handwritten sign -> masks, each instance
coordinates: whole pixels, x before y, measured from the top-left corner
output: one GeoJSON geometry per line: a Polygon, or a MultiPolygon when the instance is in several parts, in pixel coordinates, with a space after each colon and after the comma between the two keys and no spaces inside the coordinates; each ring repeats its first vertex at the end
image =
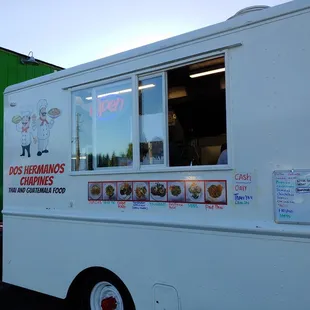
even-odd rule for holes
{"type": "Polygon", "coordinates": [[[239,173],[239,172],[234,174],[234,204],[237,205],[249,205],[253,202],[254,198],[253,187],[253,179],[254,177],[252,173],[239,173]]]}
{"type": "Polygon", "coordinates": [[[171,202],[168,204],[170,210],[171,209],[176,209],[180,207],[182,207],[185,205],[182,203],[177,203],[171,202]]]}
{"type": "Polygon", "coordinates": [[[205,207],[206,210],[222,210],[224,209],[224,205],[214,205],[206,204],[205,207]]]}
{"type": "Polygon", "coordinates": [[[310,193],[310,177],[299,177],[301,178],[297,178],[296,183],[296,192],[299,193],[310,193]]]}
{"type": "Polygon", "coordinates": [[[148,210],[148,204],[145,202],[134,201],[132,207],[134,209],[144,210],[148,210]]]}
{"type": "Polygon", "coordinates": [[[124,211],[128,209],[137,210],[148,210],[157,208],[162,210],[164,209],[169,210],[173,210],[173,212],[177,212],[176,210],[186,207],[190,210],[195,209],[205,208],[205,210],[224,210],[226,206],[217,204],[204,204],[206,205],[198,204],[188,203],[166,202],[157,202],[123,201],[101,201],[91,200],[88,204],[99,204],[103,205],[110,206],[116,209],[120,209],[124,211]]]}
{"type": "Polygon", "coordinates": [[[310,224],[310,170],[298,170],[294,171],[275,171],[273,174],[275,217],[275,222],[280,223],[310,224]]]}
{"type": "Polygon", "coordinates": [[[118,201],[117,204],[119,209],[125,209],[126,207],[126,202],[124,201],[118,201]]]}
{"type": "Polygon", "coordinates": [[[93,200],[95,201],[90,201],[87,203],[92,204],[104,204],[104,202],[102,201],[97,201],[93,200]]]}
{"type": "Polygon", "coordinates": [[[188,205],[187,203],[188,208],[193,208],[191,209],[199,208],[198,204],[193,204],[189,203],[188,205]]]}

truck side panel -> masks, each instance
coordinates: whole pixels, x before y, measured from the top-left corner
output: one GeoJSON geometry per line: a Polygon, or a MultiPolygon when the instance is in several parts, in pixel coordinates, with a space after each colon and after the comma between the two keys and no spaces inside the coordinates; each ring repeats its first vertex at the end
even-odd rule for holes
{"type": "MultiPolygon", "coordinates": [[[[8,86],[41,76],[52,73],[57,69],[51,66],[44,64],[39,63],[39,65],[35,66],[29,65],[25,65],[21,64],[20,60],[22,56],[6,50],[0,48],[0,94],[1,92],[0,101],[0,106],[2,110],[4,106],[3,101],[3,92],[8,86]]],[[[3,154],[3,112],[0,118],[0,146],[1,154],[3,154]]],[[[2,210],[2,194],[3,192],[2,183],[3,185],[2,178],[3,173],[1,173],[0,191],[1,195],[0,198],[1,212],[2,210]]],[[[3,157],[0,157],[0,164],[3,168],[3,157]]],[[[0,221],[2,221],[2,213],[0,213],[0,221]]]]}
{"type": "MultiPolygon", "coordinates": [[[[272,172],[276,169],[309,168],[310,149],[306,143],[309,135],[310,89],[306,84],[310,63],[308,59],[310,44],[308,33],[310,26],[310,13],[301,14],[235,32],[159,54],[149,55],[134,61],[48,84],[7,95],[5,105],[5,172],[5,178],[4,247],[4,281],[59,297],[65,297],[70,284],[78,273],[91,266],[103,266],[118,275],[125,283],[132,295],[138,309],[150,309],[152,300],[152,288],[155,283],[165,283],[175,287],[179,295],[183,309],[192,309],[193,300],[197,309],[275,309],[290,310],[294,307],[305,310],[310,301],[307,291],[309,275],[306,259],[309,255],[309,227],[300,225],[279,225],[274,222],[273,207],[272,172]],[[137,68],[163,63],[174,57],[203,53],[215,47],[227,46],[241,42],[242,46],[228,50],[230,95],[228,102],[231,117],[229,121],[232,138],[233,170],[221,171],[204,171],[171,173],[95,175],[91,176],[70,176],[70,142],[71,138],[70,93],[62,88],[87,81],[94,81],[121,70],[133,71],[137,68]],[[175,210],[150,209],[146,212],[113,209],[103,205],[89,205],[87,201],[87,181],[135,179],[180,179],[188,176],[211,179],[226,179],[229,185],[227,209],[213,212],[204,208],[175,210]],[[54,123],[49,141],[50,151],[48,155],[39,157],[34,153],[28,158],[20,158],[19,134],[13,129],[11,121],[15,114],[9,106],[9,101],[14,100],[23,108],[27,106],[32,109],[41,98],[47,99],[50,107],[58,107],[62,114],[54,123]],[[54,177],[55,187],[66,188],[66,193],[57,195],[7,193],[14,180],[23,175],[9,176],[10,167],[65,163],[65,172],[54,177]],[[250,207],[246,205],[235,206],[233,202],[232,179],[235,171],[255,171],[256,181],[256,204],[250,207]]],[[[206,115],[206,121],[213,118],[206,115]]]]}

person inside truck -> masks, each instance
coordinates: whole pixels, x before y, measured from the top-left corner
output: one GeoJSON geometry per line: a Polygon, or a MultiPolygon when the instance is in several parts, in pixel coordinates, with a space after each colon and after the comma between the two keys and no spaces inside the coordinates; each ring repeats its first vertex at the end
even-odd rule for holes
{"type": "Polygon", "coordinates": [[[228,160],[227,159],[227,143],[223,143],[225,144],[222,144],[221,149],[221,153],[218,160],[217,164],[219,165],[223,165],[227,164],[228,160]]]}

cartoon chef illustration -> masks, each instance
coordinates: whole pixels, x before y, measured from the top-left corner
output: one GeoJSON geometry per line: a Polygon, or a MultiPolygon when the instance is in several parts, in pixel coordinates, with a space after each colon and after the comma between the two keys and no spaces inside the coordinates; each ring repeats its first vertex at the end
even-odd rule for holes
{"type": "Polygon", "coordinates": [[[43,99],[40,99],[38,103],[38,107],[39,117],[37,120],[35,115],[34,117],[35,119],[35,128],[37,131],[38,145],[38,149],[37,156],[41,156],[43,153],[47,153],[49,152],[47,148],[49,143],[50,131],[54,124],[54,120],[53,119],[49,120],[47,118],[47,110],[48,104],[47,100],[43,99]]]}
{"type": "Polygon", "coordinates": [[[21,113],[21,116],[16,116],[13,120],[13,121],[16,125],[16,130],[21,133],[21,140],[22,154],[19,156],[25,156],[27,151],[28,158],[29,157],[31,157],[30,148],[33,139],[36,144],[36,138],[34,134],[34,128],[31,124],[31,112],[29,111],[25,111],[21,113]]]}

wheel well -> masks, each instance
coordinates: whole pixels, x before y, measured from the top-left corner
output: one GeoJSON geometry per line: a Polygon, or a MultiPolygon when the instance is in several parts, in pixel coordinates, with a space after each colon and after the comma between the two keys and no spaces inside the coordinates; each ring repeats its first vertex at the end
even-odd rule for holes
{"type": "Polygon", "coordinates": [[[81,288],[82,284],[90,278],[94,276],[96,276],[100,275],[104,278],[116,281],[117,283],[121,285],[131,299],[131,300],[134,305],[133,299],[127,287],[124,283],[116,274],[109,270],[103,267],[95,266],[94,267],[90,267],[82,271],[75,277],[70,286],[67,293],[66,299],[74,298],[74,294],[78,293],[81,288]]]}

